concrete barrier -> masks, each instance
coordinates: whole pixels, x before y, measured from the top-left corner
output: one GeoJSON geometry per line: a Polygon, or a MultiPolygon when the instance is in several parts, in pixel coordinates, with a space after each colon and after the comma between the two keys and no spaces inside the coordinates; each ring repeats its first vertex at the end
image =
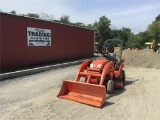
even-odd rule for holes
{"type": "Polygon", "coordinates": [[[42,67],[38,67],[36,68],[23,70],[12,72],[1,74],[0,75],[0,81],[2,81],[7,79],[11,79],[23,76],[34,74],[46,71],[53,69],[60,68],[64,67],[71,66],[75,65],[80,64],[84,61],[87,60],[86,58],[85,60],[81,60],[77,61],[69,62],[59,64],[46,66],[42,67]]]}

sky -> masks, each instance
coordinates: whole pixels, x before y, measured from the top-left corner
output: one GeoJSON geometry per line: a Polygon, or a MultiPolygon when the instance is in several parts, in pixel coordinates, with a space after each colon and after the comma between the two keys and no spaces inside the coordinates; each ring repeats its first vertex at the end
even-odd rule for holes
{"type": "Polygon", "coordinates": [[[91,24],[95,22],[95,21],[99,21],[99,18],[104,15],[109,19],[111,20],[112,27],[113,27],[117,29],[121,29],[122,27],[126,27],[131,29],[133,33],[137,33],[146,30],[149,24],[151,24],[160,13],[160,0],[0,0],[0,10],[4,12],[9,12],[15,10],[17,14],[21,14],[34,13],[38,14],[45,13],[49,15],[53,15],[54,19],[58,19],[63,15],[69,15],[70,17],[70,21],[73,22],[81,22],[85,24],[91,24]]]}

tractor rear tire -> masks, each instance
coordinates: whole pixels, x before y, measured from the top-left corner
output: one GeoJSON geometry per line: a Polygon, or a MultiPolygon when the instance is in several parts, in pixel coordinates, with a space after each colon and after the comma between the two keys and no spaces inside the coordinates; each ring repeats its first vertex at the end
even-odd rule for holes
{"type": "Polygon", "coordinates": [[[126,71],[122,70],[123,76],[123,82],[125,86],[126,77],[125,72],[126,71]]]}
{"type": "Polygon", "coordinates": [[[120,81],[121,81],[123,85],[122,89],[123,88],[125,84],[125,80],[126,76],[125,75],[125,71],[123,70],[122,69],[120,77],[120,81]]]}
{"type": "Polygon", "coordinates": [[[114,87],[115,89],[114,82],[113,80],[109,80],[107,84],[107,93],[109,94],[113,94],[114,92],[114,87]]]}

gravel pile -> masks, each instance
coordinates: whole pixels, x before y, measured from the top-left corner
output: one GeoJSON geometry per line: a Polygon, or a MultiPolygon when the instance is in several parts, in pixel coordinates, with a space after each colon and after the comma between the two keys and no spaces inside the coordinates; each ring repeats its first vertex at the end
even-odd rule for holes
{"type": "Polygon", "coordinates": [[[130,50],[124,50],[123,53],[123,58],[125,58],[125,65],[129,65],[139,67],[147,68],[160,69],[160,54],[155,53],[155,52],[148,49],[144,49],[142,50],[136,50],[138,51],[130,50]]]}

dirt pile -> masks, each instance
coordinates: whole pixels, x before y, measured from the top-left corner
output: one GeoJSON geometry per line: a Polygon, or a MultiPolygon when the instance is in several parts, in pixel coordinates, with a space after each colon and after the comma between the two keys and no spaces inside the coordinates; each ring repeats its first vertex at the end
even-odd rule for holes
{"type": "Polygon", "coordinates": [[[142,50],[136,50],[138,51],[130,50],[124,50],[123,53],[123,58],[125,58],[125,65],[129,65],[139,67],[147,68],[160,69],[160,55],[156,53],[155,52],[148,49],[144,49],[142,50]]]}

